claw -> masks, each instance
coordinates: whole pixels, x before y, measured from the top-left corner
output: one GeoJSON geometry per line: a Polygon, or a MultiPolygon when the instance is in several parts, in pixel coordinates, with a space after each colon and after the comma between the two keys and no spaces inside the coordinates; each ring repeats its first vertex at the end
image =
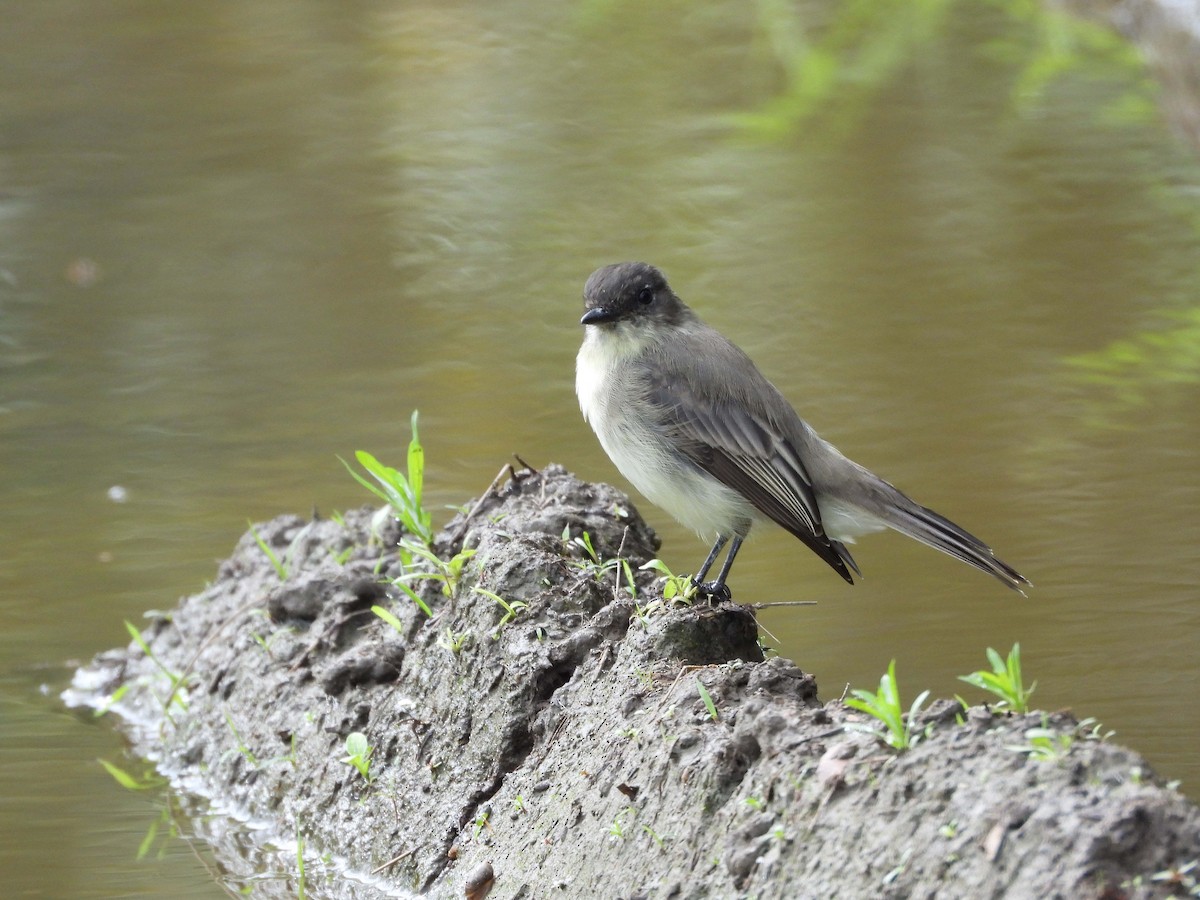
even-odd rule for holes
{"type": "Polygon", "coordinates": [[[695,584],[697,591],[708,599],[709,604],[730,602],[732,598],[731,591],[727,585],[719,581],[701,582],[696,582],[693,578],[693,584],[695,584]]]}

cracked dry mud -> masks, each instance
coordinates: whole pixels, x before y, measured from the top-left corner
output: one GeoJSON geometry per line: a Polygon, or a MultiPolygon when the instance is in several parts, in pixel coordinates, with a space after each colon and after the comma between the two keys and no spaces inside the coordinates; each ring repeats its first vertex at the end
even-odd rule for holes
{"type": "MultiPolygon", "coordinates": [[[[136,753],[149,757],[208,813],[193,819],[235,886],[256,875],[254,897],[296,896],[294,857],[284,839],[302,832],[310,858],[306,886],[310,897],[677,898],[1122,898],[1165,897],[1182,888],[1154,875],[1200,858],[1200,809],[1155,778],[1142,758],[1124,747],[1082,738],[1068,714],[1050,714],[1048,727],[1076,738],[1058,761],[1038,761],[1011,750],[1043,716],[1004,717],[976,707],[957,722],[958,706],[943,700],[925,714],[931,737],[902,755],[842,726],[861,717],[837,703],[821,704],[814,678],[786,659],[762,660],[752,611],[735,605],[657,610],[643,618],[609,571],[598,579],[561,535],[588,533],[603,559],[619,554],[636,566],[654,556],[658,541],[623,494],[551,467],[513,479],[439,534],[435,548],[444,559],[466,546],[477,550],[452,598],[433,580],[413,584],[435,614],[431,620],[379,578],[398,571],[396,524],[372,539],[372,510],[349,513],[342,522],[280,517],[256,530],[291,566],[283,583],[251,534],[243,537],[213,584],[146,629],[144,638],[163,666],[187,673],[186,705],[163,717],[168,678],[136,645],[102,654],[78,673],[68,701],[96,705],[125,683],[131,686],[113,708],[136,753]],[[363,731],[373,749],[370,785],[343,759],[345,737],[363,731]],[[527,605],[506,625],[502,607],[475,586],[527,605]],[[370,612],[379,603],[401,619],[399,632],[370,612]],[[715,720],[698,692],[702,681],[718,712],[715,720]],[[285,844],[272,856],[272,835],[285,844]]],[[[638,575],[642,603],[656,590],[647,572],[638,575]]]]}

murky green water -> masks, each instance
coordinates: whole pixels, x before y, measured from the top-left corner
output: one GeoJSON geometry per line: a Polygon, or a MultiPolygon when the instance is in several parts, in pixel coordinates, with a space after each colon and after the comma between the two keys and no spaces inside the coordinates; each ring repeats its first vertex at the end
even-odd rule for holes
{"type": "MultiPolygon", "coordinates": [[[[597,264],[638,257],[662,266],[683,298],[747,349],[813,424],[852,456],[985,538],[1037,585],[1025,600],[963,566],[891,534],[865,539],[854,552],[868,578],[851,590],[787,535],[764,533],[741,553],[733,582],[741,600],[817,599],[764,616],[781,647],[836,697],[845,683],[869,687],[896,656],[904,692],[971,693],[954,677],[984,664],[984,648],[1020,641],[1042,705],[1096,717],[1199,795],[1200,499],[1200,164],[1158,124],[1152,91],[1131,55],[1102,32],[992,6],[929,2],[847,8],[841,4],[227,3],[187,4],[0,1],[0,490],[0,863],[9,896],[221,896],[199,854],[168,840],[163,861],[134,860],[158,807],[118,787],[93,760],[122,758],[114,732],[63,712],[54,699],[73,661],[127,640],[122,623],[200,587],[252,518],[356,505],[365,499],[334,458],[362,448],[400,460],[411,409],[420,407],[434,500],[455,505],[482,491],[511,453],[621,483],[579,415],[572,388],[582,281],[597,264]]],[[[695,568],[706,548],[645,504],[677,572],[695,568]]]]}

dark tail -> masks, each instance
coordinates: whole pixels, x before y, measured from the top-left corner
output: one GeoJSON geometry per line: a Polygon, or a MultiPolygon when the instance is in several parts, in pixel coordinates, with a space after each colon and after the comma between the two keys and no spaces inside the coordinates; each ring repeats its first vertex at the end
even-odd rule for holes
{"type": "Polygon", "coordinates": [[[1030,585],[1029,581],[1013,568],[995,556],[992,550],[984,542],[941,515],[900,495],[904,502],[891,505],[880,517],[888,526],[914,539],[943,552],[993,576],[1010,588],[1024,594],[1023,586],[1030,585]]]}

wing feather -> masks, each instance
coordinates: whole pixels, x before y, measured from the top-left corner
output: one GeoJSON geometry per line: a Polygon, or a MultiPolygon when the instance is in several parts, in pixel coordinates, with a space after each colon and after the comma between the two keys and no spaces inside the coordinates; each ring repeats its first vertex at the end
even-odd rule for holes
{"type": "Polygon", "coordinates": [[[640,374],[644,397],[655,411],[659,428],[689,460],[724,484],[742,494],[760,512],[800,539],[848,582],[854,583],[846,564],[858,570],[845,547],[826,535],[810,477],[792,437],[803,427],[788,404],[743,355],[759,384],[739,398],[726,374],[714,369],[710,360],[686,371],[669,371],[662,365],[647,365],[640,374]],[[757,399],[765,397],[777,407],[775,416],[757,399]],[[797,418],[790,428],[779,420],[780,414],[797,418]]]}

